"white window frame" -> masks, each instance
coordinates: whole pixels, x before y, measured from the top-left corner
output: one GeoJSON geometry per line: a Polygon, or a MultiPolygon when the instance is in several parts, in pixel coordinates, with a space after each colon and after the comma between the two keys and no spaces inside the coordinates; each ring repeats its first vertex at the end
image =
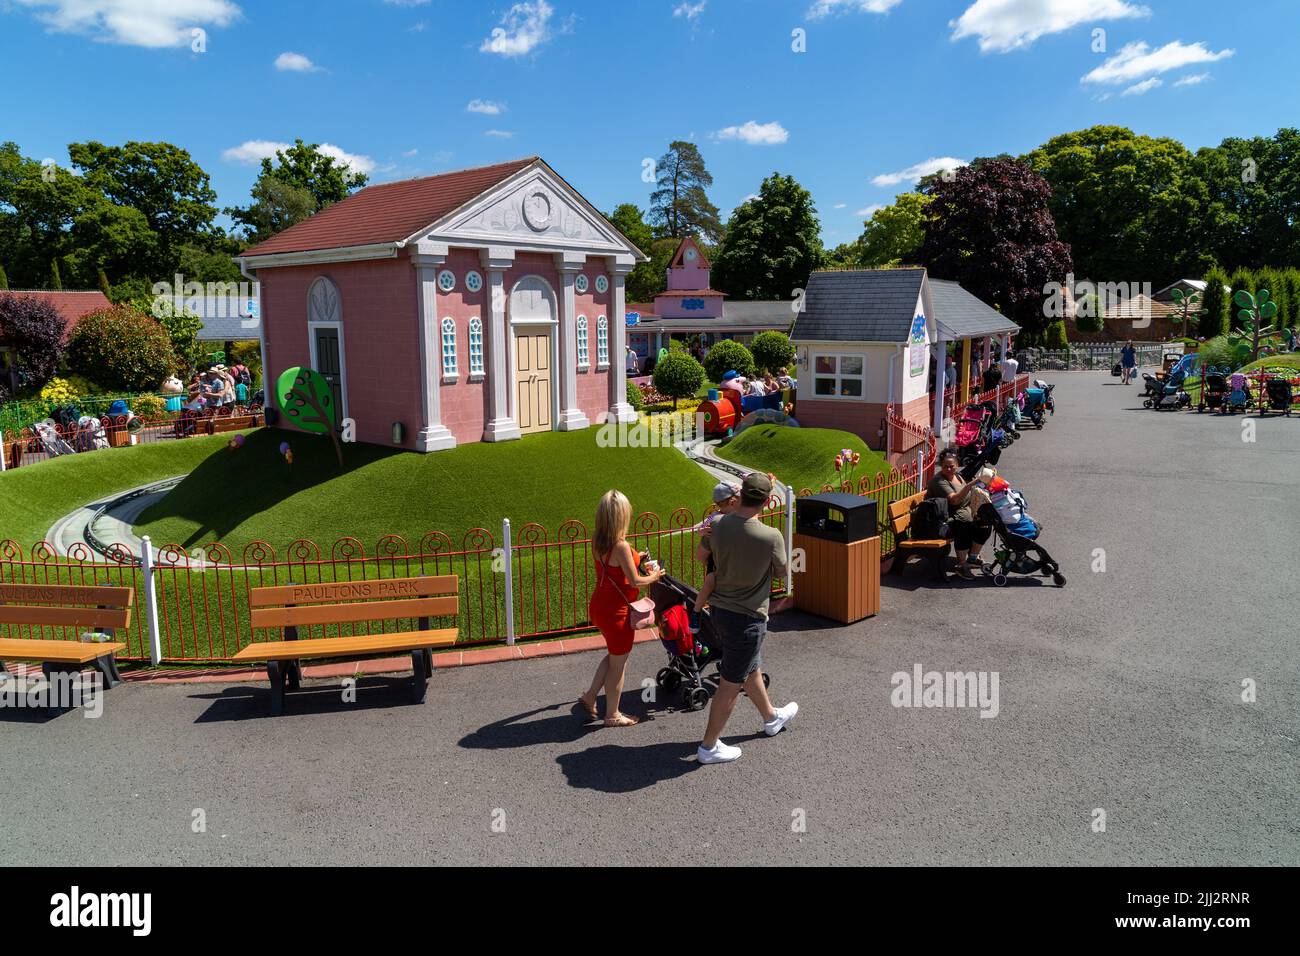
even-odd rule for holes
{"type": "Polygon", "coordinates": [[[578,315],[576,324],[577,332],[577,368],[581,371],[590,369],[590,353],[589,324],[586,315],[578,315]]]}
{"type": "Polygon", "coordinates": [[[597,364],[598,370],[608,369],[609,364],[609,347],[608,320],[606,316],[602,315],[597,318],[597,364]]]}
{"type": "Polygon", "coordinates": [[[476,316],[471,318],[468,325],[469,359],[469,373],[471,381],[485,377],[483,343],[483,329],[481,319],[476,316]]]}
{"type": "Polygon", "coordinates": [[[808,398],[814,401],[830,400],[839,401],[862,402],[866,400],[867,358],[866,353],[847,351],[817,351],[813,353],[809,378],[811,379],[811,393],[808,398]],[[843,358],[851,358],[860,360],[862,365],[862,373],[858,375],[845,375],[840,372],[843,358]],[[836,391],[834,395],[818,394],[816,382],[820,379],[834,379],[836,391]],[[844,380],[861,382],[861,390],[858,396],[840,394],[844,380]],[[823,358],[835,359],[836,372],[832,374],[817,372],[817,361],[823,358]]]}
{"type": "Polygon", "coordinates": [[[575,291],[579,294],[585,294],[589,291],[590,285],[588,277],[582,273],[578,273],[575,277],[574,281],[575,291]]]}
{"type": "Polygon", "coordinates": [[[455,320],[451,317],[444,317],[440,324],[440,333],[442,376],[443,382],[454,381],[459,378],[455,320]]]}
{"type": "Polygon", "coordinates": [[[444,269],[439,271],[437,278],[437,286],[440,292],[447,294],[455,291],[457,283],[456,275],[451,269],[444,269]],[[444,285],[444,279],[448,280],[446,285],[444,285]]]}

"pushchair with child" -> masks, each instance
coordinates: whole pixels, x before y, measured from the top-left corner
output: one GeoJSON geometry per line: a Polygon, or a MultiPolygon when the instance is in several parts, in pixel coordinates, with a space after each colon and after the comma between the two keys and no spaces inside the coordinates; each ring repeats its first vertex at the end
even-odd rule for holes
{"type": "MultiPolygon", "coordinates": [[[[721,642],[714,628],[707,609],[699,615],[699,631],[691,633],[689,610],[699,593],[688,585],[666,574],[650,587],[649,594],[655,604],[655,614],[659,637],[668,655],[669,661],[656,675],[657,687],[668,693],[679,693],[682,708],[691,711],[702,710],[709,703],[710,691],[703,673],[711,666],[720,665],[723,657],[721,642]]],[[[720,678],[716,670],[708,679],[715,688],[720,678]]],[[[770,685],[770,676],[763,672],[764,686],[770,685]]]]}
{"type": "Polygon", "coordinates": [[[983,566],[984,573],[992,577],[995,586],[1006,586],[1009,574],[1031,575],[1038,574],[1051,578],[1058,587],[1065,587],[1066,579],[1060,572],[1060,568],[1049,553],[1036,541],[1041,529],[1023,510],[1023,496],[1008,499],[1008,505],[1019,510],[1020,516],[1013,528],[1004,517],[1005,508],[1000,510],[994,502],[999,499],[999,492],[993,492],[992,500],[981,505],[977,513],[980,522],[991,526],[997,539],[993,562],[983,566]]]}
{"type": "Polygon", "coordinates": [[[1269,410],[1278,411],[1290,418],[1293,401],[1293,388],[1288,378],[1284,377],[1269,378],[1265,383],[1265,391],[1266,401],[1262,403],[1260,412],[1261,416],[1266,416],[1269,410]]]}

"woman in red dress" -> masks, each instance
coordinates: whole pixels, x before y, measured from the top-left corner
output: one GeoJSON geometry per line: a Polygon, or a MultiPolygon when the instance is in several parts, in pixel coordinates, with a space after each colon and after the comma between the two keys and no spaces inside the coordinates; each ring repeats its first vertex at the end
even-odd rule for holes
{"type": "Polygon", "coordinates": [[[640,590],[660,579],[664,572],[659,568],[647,575],[640,574],[637,566],[640,557],[626,540],[632,512],[628,499],[620,492],[612,489],[603,496],[598,506],[592,543],[597,584],[589,603],[589,616],[606,641],[608,652],[599,664],[589,690],[579,698],[586,715],[593,719],[598,717],[596,702],[602,686],[605,692],[604,727],[632,726],[637,720],[620,713],[619,706],[623,689],[626,662],[633,645],[635,633],[629,622],[629,605],[638,599],[640,590]]]}

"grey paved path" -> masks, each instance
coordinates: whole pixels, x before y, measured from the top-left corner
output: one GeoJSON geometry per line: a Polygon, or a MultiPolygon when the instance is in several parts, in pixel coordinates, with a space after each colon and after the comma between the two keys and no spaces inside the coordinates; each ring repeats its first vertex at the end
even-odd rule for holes
{"type": "MultiPolygon", "coordinates": [[[[1001,591],[984,582],[932,590],[920,574],[887,588],[879,618],[840,630],[794,614],[780,617],[765,650],[778,702],[794,697],[804,708],[790,731],[772,740],[755,737],[756,717],[742,700],[729,737],[746,751],[734,766],[700,768],[691,759],[705,716],[652,709],[629,694],[627,709],[656,718],[629,730],[588,730],[570,708],[598,661],[594,654],[436,673],[427,706],[410,707],[380,679],[363,686],[359,705],[342,705],[334,688],[291,699],[287,717],[267,720],[265,690],[224,685],[114,689],[99,720],[68,714],[51,721],[0,712],[0,819],[9,863],[558,863],[612,862],[1129,864],[1300,863],[1300,699],[1295,619],[1296,473],[1300,420],[1260,422],[1255,444],[1242,443],[1240,419],[1141,411],[1136,393],[1102,373],[1054,373],[1061,411],[1042,434],[1031,433],[1006,454],[1003,471],[1025,492],[1071,582],[1063,591],[1023,578],[1001,591]],[[973,711],[891,707],[891,674],[924,669],[998,671],[1001,713],[986,720],[973,711]],[[1258,703],[1240,701],[1244,678],[1257,681],[1258,703]],[[1106,573],[1088,570],[1096,547],[1106,549],[1106,573]],[[1104,834],[1090,829],[1096,807],[1108,814],[1104,834]],[[792,814],[806,812],[807,832],[791,832],[792,814]],[[201,808],[208,832],[191,831],[201,808]]],[[[662,657],[652,644],[633,651],[632,682],[654,675],[662,657]]]]}

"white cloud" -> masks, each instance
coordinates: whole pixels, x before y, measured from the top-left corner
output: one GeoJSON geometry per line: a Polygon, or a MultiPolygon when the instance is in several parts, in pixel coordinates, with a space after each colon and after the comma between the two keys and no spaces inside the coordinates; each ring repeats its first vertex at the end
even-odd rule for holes
{"type": "Polygon", "coordinates": [[[1204,82],[1210,78],[1211,74],[1207,72],[1182,77],[1175,83],[1175,87],[1180,87],[1198,85],[1204,82]]]}
{"type": "Polygon", "coordinates": [[[280,71],[305,72],[319,72],[323,69],[305,56],[294,52],[282,52],[274,62],[275,68],[280,71]]]}
{"type": "MultiPolygon", "coordinates": [[[[256,165],[264,158],[273,159],[278,151],[288,150],[292,144],[283,142],[259,140],[248,140],[238,146],[224,150],[221,156],[223,161],[237,163],[244,165],[256,165]]],[[[378,164],[369,156],[349,153],[332,144],[324,143],[318,146],[318,152],[358,172],[369,174],[375,170],[378,164]]]]}
{"type": "Polygon", "coordinates": [[[777,145],[786,143],[789,138],[788,131],[777,122],[770,122],[763,125],[751,120],[740,126],[731,126],[718,131],[716,138],[720,140],[739,140],[751,145],[777,145]]]}
{"type": "Polygon", "coordinates": [[[513,138],[515,134],[513,131],[508,131],[493,129],[491,129],[486,131],[484,135],[491,137],[507,139],[509,138],[513,138]]]}
{"type": "Polygon", "coordinates": [[[899,4],[902,0],[815,0],[806,15],[811,19],[819,19],[835,13],[846,12],[868,12],[881,14],[886,13],[899,4]]]}
{"type": "Polygon", "coordinates": [[[1151,90],[1163,85],[1163,81],[1156,77],[1153,77],[1129,87],[1122,91],[1122,96],[1144,95],[1151,90]]]}
{"type": "Polygon", "coordinates": [[[407,158],[411,158],[417,155],[419,151],[418,148],[413,148],[408,150],[407,150],[402,153],[403,157],[407,158]]]}
{"type": "Polygon", "coordinates": [[[552,38],[553,32],[550,23],[554,10],[546,0],[526,0],[513,5],[502,18],[500,26],[493,29],[490,36],[481,43],[480,51],[511,57],[526,55],[552,38]]]}
{"type": "Polygon", "coordinates": [[[475,98],[468,103],[466,109],[469,112],[496,116],[508,109],[505,104],[475,98]]]}
{"type": "Polygon", "coordinates": [[[152,48],[187,47],[192,43],[194,28],[225,27],[243,15],[241,9],[229,0],[13,0],[18,6],[32,9],[36,17],[53,32],[84,34],[101,41],[152,48]]]}
{"type": "Polygon", "coordinates": [[[675,7],[673,13],[674,17],[684,17],[689,21],[694,22],[703,12],[706,6],[707,0],[701,0],[697,3],[691,3],[687,0],[675,7]]]}
{"type": "Polygon", "coordinates": [[[420,6],[428,4],[431,0],[383,0],[387,4],[396,6],[411,7],[420,6]]]}
{"type": "Polygon", "coordinates": [[[981,52],[1006,52],[1029,47],[1042,36],[1066,31],[1081,24],[1151,16],[1150,8],[1121,0],[975,0],[958,19],[950,22],[953,41],[977,36],[981,52]]]}
{"type": "Polygon", "coordinates": [[[865,208],[856,211],[854,215],[863,218],[870,218],[878,211],[885,207],[880,204],[872,204],[865,208]]]}
{"type": "Polygon", "coordinates": [[[839,210],[837,209],[842,209],[847,207],[847,203],[836,203],[833,208],[839,210]]]}
{"type": "Polygon", "coordinates": [[[905,182],[913,184],[926,176],[949,169],[954,169],[969,165],[966,161],[952,157],[940,157],[929,159],[900,171],[878,175],[871,180],[872,184],[879,187],[895,186],[905,182]]]}
{"type": "Polygon", "coordinates": [[[1133,82],[1148,76],[1180,69],[1193,64],[1216,62],[1234,55],[1235,50],[1227,49],[1215,53],[1208,50],[1202,42],[1186,45],[1179,41],[1174,41],[1154,50],[1145,42],[1128,43],[1116,54],[1082,78],[1082,82],[1120,85],[1133,82]]]}

